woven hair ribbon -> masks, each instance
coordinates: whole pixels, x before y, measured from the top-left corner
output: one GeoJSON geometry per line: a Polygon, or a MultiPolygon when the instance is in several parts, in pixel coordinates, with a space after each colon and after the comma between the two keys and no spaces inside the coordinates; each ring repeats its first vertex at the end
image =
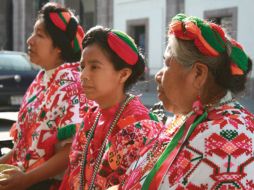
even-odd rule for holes
{"type": "MultiPolygon", "coordinates": [[[[72,14],[68,12],[51,12],[50,14],[49,12],[49,17],[54,25],[60,29],[61,30],[65,32],[67,32],[67,27],[72,17],[72,14]]],[[[82,41],[84,37],[84,31],[80,25],[78,23],[76,33],[73,40],[71,41],[71,45],[74,50],[74,52],[78,52],[78,51],[82,50],[82,41]]],[[[73,18],[76,20],[74,17],[73,18]]]]}
{"type": "Polygon", "coordinates": [[[196,46],[202,54],[209,56],[217,57],[222,53],[226,51],[231,59],[231,65],[230,63],[231,70],[232,75],[242,75],[247,69],[248,62],[248,58],[239,43],[233,40],[228,41],[222,28],[216,24],[207,22],[200,19],[196,17],[188,17],[183,14],[177,14],[172,20],[170,27],[169,33],[174,35],[178,38],[185,40],[193,40],[196,46]]]}
{"type": "Polygon", "coordinates": [[[135,65],[137,62],[139,58],[138,55],[138,51],[133,39],[126,34],[122,32],[114,30],[113,30],[109,32],[107,39],[108,44],[111,49],[123,60],[128,64],[131,65],[135,65]]]}

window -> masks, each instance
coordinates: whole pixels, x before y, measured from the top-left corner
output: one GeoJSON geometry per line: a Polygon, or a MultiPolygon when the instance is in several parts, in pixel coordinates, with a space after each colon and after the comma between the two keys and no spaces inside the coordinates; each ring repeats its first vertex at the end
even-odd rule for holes
{"type": "Polygon", "coordinates": [[[85,30],[87,30],[94,26],[96,23],[96,16],[95,12],[96,6],[96,1],[92,0],[80,0],[80,21],[82,26],[84,26],[85,30]]]}
{"type": "Polygon", "coordinates": [[[148,19],[140,19],[138,20],[131,20],[127,21],[127,33],[131,36],[132,36],[135,41],[135,42],[141,49],[143,54],[147,54],[148,52],[148,19]]]}
{"type": "Polygon", "coordinates": [[[208,20],[212,21],[222,26],[225,30],[229,36],[235,39],[237,38],[237,7],[232,7],[234,8],[229,8],[213,10],[205,11],[204,14],[204,18],[208,20]]]}
{"type": "MultiPolygon", "coordinates": [[[[146,17],[145,19],[131,20],[127,21],[127,32],[134,40],[136,44],[137,44],[141,51],[143,55],[147,56],[148,54],[148,20],[146,17]]],[[[141,77],[141,80],[145,80],[149,75],[148,66],[146,65],[146,77],[145,75],[141,77]]]]}

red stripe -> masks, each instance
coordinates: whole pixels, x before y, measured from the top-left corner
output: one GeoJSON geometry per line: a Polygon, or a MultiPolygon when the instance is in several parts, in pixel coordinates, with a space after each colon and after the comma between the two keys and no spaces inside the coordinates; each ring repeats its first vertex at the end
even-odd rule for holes
{"type": "Polygon", "coordinates": [[[179,143],[175,148],[170,154],[166,160],[165,160],[163,164],[160,168],[156,173],[156,174],[152,180],[149,187],[149,190],[152,190],[159,189],[159,187],[164,176],[165,175],[166,175],[168,169],[171,165],[175,158],[178,152],[179,151],[182,144],[183,143],[179,143]]]}
{"type": "Polygon", "coordinates": [[[108,35],[108,39],[107,40],[110,47],[115,53],[127,63],[130,65],[132,65],[136,64],[138,60],[138,56],[136,52],[134,52],[132,48],[128,45],[116,35],[114,33],[110,32],[108,35]]]}
{"type": "Polygon", "coordinates": [[[66,31],[66,25],[59,16],[58,13],[52,12],[53,13],[49,13],[49,16],[54,25],[59,28],[63,31],[66,31]]]}

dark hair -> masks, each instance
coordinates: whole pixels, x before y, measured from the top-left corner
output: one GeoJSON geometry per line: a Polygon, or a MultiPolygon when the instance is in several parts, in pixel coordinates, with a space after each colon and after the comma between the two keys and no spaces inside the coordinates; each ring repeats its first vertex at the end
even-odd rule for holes
{"type": "Polygon", "coordinates": [[[210,69],[210,70],[214,77],[217,84],[221,86],[226,89],[228,89],[232,92],[236,94],[246,89],[245,88],[248,74],[251,70],[252,68],[252,61],[248,56],[248,68],[246,72],[245,71],[243,75],[232,75],[231,69],[230,68],[231,60],[227,54],[228,53],[224,53],[224,55],[221,55],[222,59],[224,59],[224,61],[223,61],[217,65],[218,66],[210,69]]]}
{"type": "Polygon", "coordinates": [[[220,55],[216,57],[209,56],[202,54],[196,46],[193,41],[189,40],[184,40],[177,38],[173,35],[169,35],[169,44],[171,53],[175,57],[177,61],[185,66],[190,66],[196,62],[200,62],[204,64],[208,67],[214,78],[216,83],[223,88],[232,92],[236,94],[244,90],[246,83],[248,74],[252,68],[252,61],[248,56],[248,68],[243,75],[233,75],[230,68],[231,60],[227,52],[220,53],[220,55]]]}
{"type": "Polygon", "coordinates": [[[132,85],[136,83],[137,80],[141,77],[144,72],[145,67],[145,63],[143,55],[138,50],[138,60],[136,64],[132,65],[128,64],[113,51],[108,44],[107,37],[108,39],[108,35],[111,31],[111,29],[102,27],[103,26],[98,26],[91,28],[86,34],[82,42],[83,48],[84,48],[90,45],[95,44],[99,45],[105,54],[111,61],[112,62],[115,69],[116,70],[120,70],[124,68],[130,68],[132,71],[132,73],[127,80],[124,85],[124,89],[125,91],[129,89],[132,85]]]}
{"type": "Polygon", "coordinates": [[[77,19],[73,16],[72,16],[68,24],[67,25],[66,31],[63,31],[54,25],[49,16],[49,14],[53,12],[57,13],[64,12],[68,12],[72,14],[73,15],[73,14],[69,9],[62,7],[58,4],[53,2],[50,2],[45,4],[39,12],[38,15],[38,19],[43,19],[45,27],[45,29],[47,33],[51,38],[54,46],[60,48],[61,50],[61,56],[64,61],[69,62],[75,62],[80,60],[81,54],[81,50],[77,51],[75,51],[72,47],[71,43],[73,40],[77,31],[78,27],[79,24],[77,19]]]}

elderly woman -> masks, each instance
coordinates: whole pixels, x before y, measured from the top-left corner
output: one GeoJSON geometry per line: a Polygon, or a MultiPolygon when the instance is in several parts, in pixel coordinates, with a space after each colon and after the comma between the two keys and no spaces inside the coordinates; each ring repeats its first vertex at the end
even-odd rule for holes
{"type": "Polygon", "coordinates": [[[239,43],[227,37],[222,28],[216,24],[205,21],[196,17],[188,17],[182,14],[178,14],[173,19],[169,27],[168,42],[164,57],[165,65],[157,74],[155,78],[158,84],[158,96],[167,110],[175,114],[174,118],[156,140],[140,151],[140,158],[128,170],[125,181],[120,185],[120,189],[149,189],[153,190],[159,189],[254,189],[254,177],[253,172],[254,164],[253,149],[254,139],[254,116],[239,103],[231,95],[244,90],[247,75],[251,69],[252,63],[239,43]]]}
{"type": "Polygon", "coordinates": [[[26,93],[18,115],[18,119],[12,129],[12,133],[14,140],[14,147],[12,151],[0,159],[0,163],[6,163],[17,166],[23,171],[12,170],[3,172],[10,176],[0,182],[0,189],[26,189],[30,187],[29,189],[57,189],[57,184],[61,184],[57,175],[62,173],[67,167],[69,150],[71,143],[71,138],[75,132],[75,128],[81,121],[88,102],[82,91],[80,79],[80,67],[78,61],[80,60],[82,45],[82,40],[84,36],[83,30],[75,17],[71,11],[54,3],[47,3],[41,10],[35,23],[33,32],[27,41],[28,47],[28,53],[32,62],[38,65],[42,68],[26,93]]]}

